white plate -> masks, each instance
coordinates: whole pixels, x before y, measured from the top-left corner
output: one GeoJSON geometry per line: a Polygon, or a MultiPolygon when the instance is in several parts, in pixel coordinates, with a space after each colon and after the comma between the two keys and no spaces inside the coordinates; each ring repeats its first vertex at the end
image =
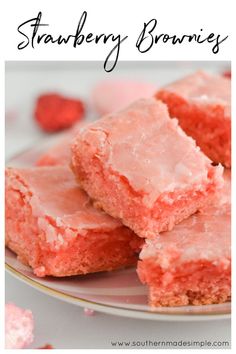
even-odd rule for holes
{"type": "MultiPolygon", "coordinates": [[[[123,270],[78,276],[59,278],[51,277],[39,278],[34,275],[30,267],[24,265],[19,261],[14,253],[6,248],[6,269],[14,276],[41,291],[49,295],[74,304],[110,314],[136,318],[162,321],[173,320],[189,321],[198,320],[213,320],[230,318],[231,304],[228,302],[223,304],[199,306],[171,307],[152,308],[147,305],[147,288],[140,283],[134,268],[125,269],[123,270]]],[[[46,151],[48,147],[55,139],[42,143],[36,145],[41,147],[39,147],[28,150],[18,155],[7,164],[10,166],[32,166],[38,158],[42,152],[46,151]]]]}

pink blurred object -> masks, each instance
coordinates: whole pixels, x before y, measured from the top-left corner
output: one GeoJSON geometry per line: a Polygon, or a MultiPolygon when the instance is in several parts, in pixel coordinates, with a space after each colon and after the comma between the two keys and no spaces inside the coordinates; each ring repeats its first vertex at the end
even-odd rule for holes
{"type": "Polygon", "coordinates": [[[81,120],[84,116],[85,112],[85,106],[83,102],[79,99],[75,99],[67,97],[57,93],[44,93],[38,97],[35,108],[34,116],[41,129],[46,132],[51,133],[70,128],[77,122],[81,120]]]}
{"type": "Polygon", "coordinates": [[[36,348],[39,349],[54,349],[52,345],[48,344],[47,344],[42,347],[36,348]]]}
{"type": "Polygon", "coordinates": [[[140,98],[145,98],[153,96],[157,88],[155,85],[148,83],[140,82],[125,80],[119,80],[115,81],[111,80],[112,81],[102,81],[96,85],[92,92],[92,103],[95,109],[99,115],[103,115],[108,114],[121,109],[128,105],[134,101],[140,98]]]}
{"type": "Polygon", "coordinates": [[[58,166],[69,165],[70,161],[71,152],[70,151],[70,145],[73,138],[72,133],[71,136],[67,136],[60,140],[56,145],[51,147],[48,151],[42,154],[36,162],[36,166],[58,166]]]}
{"type": "Polygon", "coordinates": [[[87,316],[93,316],[95,313],[95,311],[91,309],[87,308],[84,308],[84,314],[87,316]]]}
{"type": "Polygon", "coordinates": [[[227,78],[230,79],[231,79],[231,70],[227,70],[223,72],[222,75],[227,78]]]}
{"type": "Polygon", "coordinates": [[[13,110],[11,110],[7,112],[6,113],[5,117],[6,125],[14,123],[16,121],[17,117],[18,116],[17,111],[13,110]]]}
{"type": "Polygon", "coordinates": [[[68,132],[64,134],[62,138],[46,152],[42,154],[36,162],[36,166],[55,166],[62,165],[60,166],[68,165],[70,164],[71,156],[71,143],[73,142],[74,138],[76,135],[78,130],[87,124],[87,123],[78,122],[73,128],[70,128],[68,132]]]}
{"type": "Polygon", "coordinates": [[[33,331],[34,325],[32,312],[29,310],[25,310],[16,306],[12,303],[5,304],[5,349],[19,349],[24,348],[28,346],[32,343],[33,339],[33,331]]]}

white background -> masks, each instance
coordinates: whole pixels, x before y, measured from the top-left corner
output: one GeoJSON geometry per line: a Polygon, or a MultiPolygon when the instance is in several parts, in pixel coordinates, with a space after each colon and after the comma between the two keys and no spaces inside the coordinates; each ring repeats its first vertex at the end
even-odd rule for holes
{"type": "Polygon", "coordinates": [[[230,67],[229,62],[137,62],[120,62],[115,71],[109,74],[103,71],[103,62],[68,62],[7,62],[6,66],[5,91],[6,95],[5,99],[6,117],[6,159],[37,142],[48,137],[40,131],[32,118],[33,114],[35,101],[41,92],[60,92],[66,95],[84,98],[90,111],[89,117],[96,117],[95,113],[91,110],[90,94],[95,84],[102,80],[127,78],[133,80],[146,81],[154,84],[157,88],[165,84],[197,70],[205,69],[209,72],[216,73],[222,72],[230,67]]]}
{"type": "MultiPolygon", "coordinates": [[[[226,62],[166,62],[120,63],[116,71],[108,75],[101,70],[102,62],[84,63],[68,62],[54,63],[50,62],[40,63],[15,62],[6,64],[6,155],[8,159],[21,151],[46,140],[51,138],[39,130],[33,119],[33,114],[35,99],[40,93],[54,90],[77,97],[82,97],[88,105],[90,118],[97,116],[90,106],[90,93],[96,83],[106,78],[120,78],[151,82],[157,87],[199,69],[204,69],[211,72],[220,73],[231,66],[226,62]]],[[[156,322],[116,317],[97,313],[94,317],[88,318],[84,316],[83,311],[79,308],[48,297],[40,293],[8,275],[6,279],[6,301],[13,301],[18,305],[32,309],[35,316],[36,328],[36,338],[34,346],[41,345],[46,341],[51,343],[58,348],[110,348],[110,340],[157,340],[206,340],[215,341],[226,340],[230,341],[230,321],[226,320],[213,322],[195,323],[156,322]]]]}

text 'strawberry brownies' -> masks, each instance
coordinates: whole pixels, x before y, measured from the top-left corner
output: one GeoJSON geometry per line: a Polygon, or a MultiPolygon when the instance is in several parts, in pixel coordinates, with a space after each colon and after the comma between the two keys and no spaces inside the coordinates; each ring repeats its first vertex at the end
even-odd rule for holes
{"type": "Polygon", "coordinates": [[[179,121],[180,125],[185,132],[196,140],[197,144],[208,157],[213,161],[217,163],[221,163],[227,167],[231,166],[231,81],[221,76],[211,75],[204,72],[198,72],[194,74],[168,85],[157,92],[156,98],[167,104],[171,117],[176,117],[179,121]]]}
{"type": "Polygon", "coordinates": [[[147,284],[149,288],[149,303],[153,306],[167,306],[200,305],[220,303],[230,300],[231,286],[231,253],[230,246],[231,242],[230,219],[231,210],[230,201],[230,185],[228,177],[226,175],[226,185],[220,201],[216,201],[214,206],[202,210],[176,226],[174,230],[165,233],[152,240],[147,240],[140,254],[140,260],[138,264],[138,273],[142,282],[147,284]]]}
{"type": "Polygon", "coordinates": [[[122,220],[124,224],[131,228],[141,237],[153,237],[159,232],[172,229],[174,225],[186,218],[208,202],[222,184],[222,166],[213,167],[210,161],[195,144],[194,140],[186,135],[178,125],[177,120],[169,118],[166,105],[152,98],[137,101],[124,110],[107,116],[87,126],[79,131],[72,146],[72,169],[86,192],[95,200],[97,207],[101,207],[109,214],[122,220]]]}
{"type": "Polygon", "coordinates": [[[136,263],[136,253],[140,244],[140,239],[129,229],[125,227],[118,221],[93,207],[86,193],[78,186],[72,173],[69,168],[61,166],[54,167],[43,167],[24,169],[9,168],[6,172],[6,245],[17,254],[22,262],[30,265],[37,276],[51,275],[56,276],[65,276],[116,269],[124,266],[128,266],[136,263]]]}

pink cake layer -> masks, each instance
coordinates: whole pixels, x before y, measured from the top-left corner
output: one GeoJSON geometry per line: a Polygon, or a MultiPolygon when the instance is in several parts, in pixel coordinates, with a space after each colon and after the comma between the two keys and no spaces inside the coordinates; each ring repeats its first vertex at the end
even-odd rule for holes
{"type": "Polygon", "coordinates": [[[137,271],[142,282],[148,285],[149,289],[149,302],[151,306],[180,306],[192,304],[196,305],[213,304],[225,302],[230,299],[231,287],[231,252],[230,248],[231,240],[231,224],[230,217],[231,213],[230,196],[230,187],[229,176],[226,176],[226,184],[221,198],[218,198],[213,206],[202,210],[176,226],[174,230],[164,233],[152,240],[147,240],[141,252],[137,271]]]}
{"type": "Polygon", "coordinates": [[[231,81],[221,76],[212,75],[202,72],[196,73],[164,87],[156,93],[156,98],[161,100],[168,105],[170,115],[177,118],[182,128],[188,135],[192,136],[205,154],[213,161],[217,163],[221,163],[227,167],[231,167],[231,81]]]}
{"type": "Polygon", "coordinates": [[[177,120],[169,118],[167,107],[161,102],[151,98],[137,101],[124,110],[107,116],[87,126],[79,131],[72,146],[72,169],[85,190],[95,202],[95,206],[103,208],[108,214],[119,219],[141,237],[153,237],[159,232],[172,229],[174,225],[188,217],[210,201],[222,184],[222,166],[213,167],[210,161],[195,144],[194,140],[186,135],[178,125],[177,120]]]}
{"type": "Polygon", "coordinates": [[[132,231],[125,227],[118,221],[93,207],[88,196],[78,185],[70,169],[62,166],[42,167],[25,169],[9,168],[6,172],[6,245],[17,254],[22,262],[30,265],[37,276],[51,275],[56,276],[65,276],[102,271],[107,271],[131,265],[136,263],[136,252],[139,248],[140,240],[132,231]]]}
{"type": "Polygon", "coordinates": [[[33,319],[32,312],[18,307],[12,303],[5,304],[5,349],[21,349],[26,347],[30,345],[33,341],[33,335],[34,323],[33,319]]]}

